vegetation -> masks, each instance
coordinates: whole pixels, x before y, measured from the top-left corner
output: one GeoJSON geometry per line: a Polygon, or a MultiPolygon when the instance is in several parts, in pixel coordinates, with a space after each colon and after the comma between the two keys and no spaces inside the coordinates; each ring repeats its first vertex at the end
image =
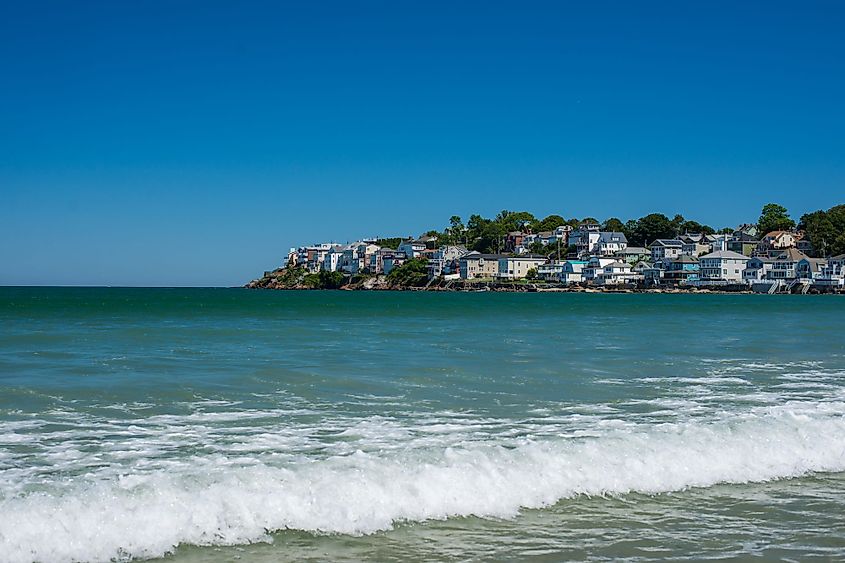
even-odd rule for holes
{"type": "Polygon", "coordinates": [[[376,240],[376,244],[381,247],[390,249],[397,250],[399,246],[404,239],[400,237],[393,237],[389,238],[381,238],[376,240]]]}
{"type": "Polygon", "coordinates": [[[845,204],[835,206],[825,211],[820,210],[803,215],[800,220],[799,228],[805,231],[805,235],[809,240],[818,256],[837,255],[845,253],[845,204]]]}
{"type": "Polygon", "coordinates": [[[407,261],[403,264],[391,270],[387,276],[387,280],[392,286],[411,287],[416,287],[423,286],[428,280],[427,265],[427,261],[422,259],[412,259],[407,261]]]}
{"type": "Polygon", "coordinates": [[[771,203],[764,206],[760,217],[758,221],[758,228],[761,237],[772,231],[785,230],[789,230],[795,228],[795,222],[789,216],[786,208],[777,204],[771,203]]]}
{"type": "Polygon", "coordinates": [[[303,284],[313,289],[338,289],[344,284],[344,275],[340,272],[331,272],[323,270],[315,274],[306,274],[303,279],[303,284]]]}

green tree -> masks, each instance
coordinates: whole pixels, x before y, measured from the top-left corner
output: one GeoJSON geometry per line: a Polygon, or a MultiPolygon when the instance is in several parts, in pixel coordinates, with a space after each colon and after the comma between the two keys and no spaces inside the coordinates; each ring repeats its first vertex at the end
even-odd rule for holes
{"type": "Polygon", "coordinates": [[[391,270],[387,276],[387,280],[391,285],[403,287],[416,287],[424,285],[428,279],[427,261],[423,259],[415,259],[407,260],[404,264],[391,270]]]}
{"type": "Polygon", "coordinates": [[[645,246],[657,239],[666,238],[671,238],[675,237],[676,227],[666,215],[658,213],[653,213],[643,217],[638,220],[634,229],[629,238],[629,244],[632,246],[645,246]]]}
{"type": "Polygon", "coordinates": [[[566,220],[561,215],[549,215],[541,221],[537,221],[531,228],[536,232],[553,231],[558,227],[566,224],[566,220]]]}
{"type": "Polygon", "coordinates": [[[625,226],[620,219],[614,217],[606,220],[602,225],[602,230],[612,232],[624,232],[625,226]]]}
{"type": "Polygon", "coordinates": [[[770,203],[764,206],[760,217],[758,221],[758,229],[762,236],[772,231],[785,230],[792,230],[795,226],[795,222],[789,216],[786,208],[778,204],[770,203]]]}

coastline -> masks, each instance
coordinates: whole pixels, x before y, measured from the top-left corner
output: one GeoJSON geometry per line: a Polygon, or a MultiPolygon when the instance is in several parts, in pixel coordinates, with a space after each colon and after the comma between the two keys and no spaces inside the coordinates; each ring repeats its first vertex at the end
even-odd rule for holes
{"type": "MultiPolygon", "coordinates": [[[[436,279],[430,280],[424,285],[407,285],[399,283],[392,283],[385,275],[371,276],[353,276],[345,279],[336,287],[314,287],[305,283],[300,279],[290,280],[283,269],[265,273],[263,277],[247,283],[242,287],[249,289],[305,291],[333,290],[348,291],[414,291],[437,292],[488,292],[543,293],[657,294],[765,294],[753,291],[749,286],[740,284],[702,288],[689,286],[676,286],[644,287],[632,284],[611,286],[593,286],[586,284],[566,284],[537,281],[523,281],[505,282],[490,280],[454,280],[436,279]]],[[[834,294],[843,295],[845,291],[835,288],[815,288],[809,290],[806,295],[834,294]]]]}

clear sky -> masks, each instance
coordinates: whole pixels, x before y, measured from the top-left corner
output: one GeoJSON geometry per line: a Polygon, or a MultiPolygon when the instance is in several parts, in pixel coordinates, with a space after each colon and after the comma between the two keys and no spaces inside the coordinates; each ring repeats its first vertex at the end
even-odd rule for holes
{"type": "Polygon", "coordinates": [[[0,284],[189,285],[239,285],[281,263],[288,247],[321,241],[415,234],[446,225],[451,214],[491,216],[504,208],[548,215],[636,218],[650,212],[677,213],[719,227],[756,220],[763,203],[786,204],[793,216],[845,202],[845,2],[431,2],[197,2],[161,1],[0,2],[0,284]]]}

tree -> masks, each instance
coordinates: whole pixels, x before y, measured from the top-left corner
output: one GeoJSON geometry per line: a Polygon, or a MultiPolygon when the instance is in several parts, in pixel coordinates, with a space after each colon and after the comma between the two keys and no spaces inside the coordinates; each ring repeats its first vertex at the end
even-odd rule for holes
{"type": "Polygon", "coordinates": [[[826,256],[830,248],[834,243],[838,234],[833,224],[825,211],[819,210],[814,212],[803,215],[800,221],[800,228],[805,231],[805,235],[812,245],[814,249],[819,256],[826,256]]]}
{"type": "Polygon", "coordinates": [[[387,276],[387,280],[391,285],[404,287],[413,286],[420,286],[424,285],[428,278],[427,261],[423,259],[418,259],[414,258],[407,261],[403,264],[391,270],[387,276]]]}
{"type": "Polygon", "coordinates": [[[666,215],[658,213],[653,213],[640,218],[637,222],[630,236],[629,244],[632,246],[644,246],[660,238],[673,238],[675,235],[675,226],[666,215]]]}
{"type": "Polygon", "coordinates": [[[614,217],[606,220],[602,225],[602,230],[612,232],[624,232],[625,226],[620,219],[614,217]]]}
{"type": "Polygon", "coordinates": [[[558,227],[566,224],[566,220],[561,215],[549,215],[541,221],[537,221],[532,225],[532,229],[536,232],[553,231],[558,227]]]}
{"type": "Polygon", "coordinates": [[[534,280],[539,279],[538,270],[537,268],[530,268],[527,272],[525,277],[529,280],[534,280]]]}
{"type": "Polygon", "coordinates": [[[764,206],[760,217],[758,221],[758,229],[762,236],[772,231],[785,230],[792,230],[795,226],[795,222],[789,216],[786,208],[778,204],[770,203],[764,206]]]}

